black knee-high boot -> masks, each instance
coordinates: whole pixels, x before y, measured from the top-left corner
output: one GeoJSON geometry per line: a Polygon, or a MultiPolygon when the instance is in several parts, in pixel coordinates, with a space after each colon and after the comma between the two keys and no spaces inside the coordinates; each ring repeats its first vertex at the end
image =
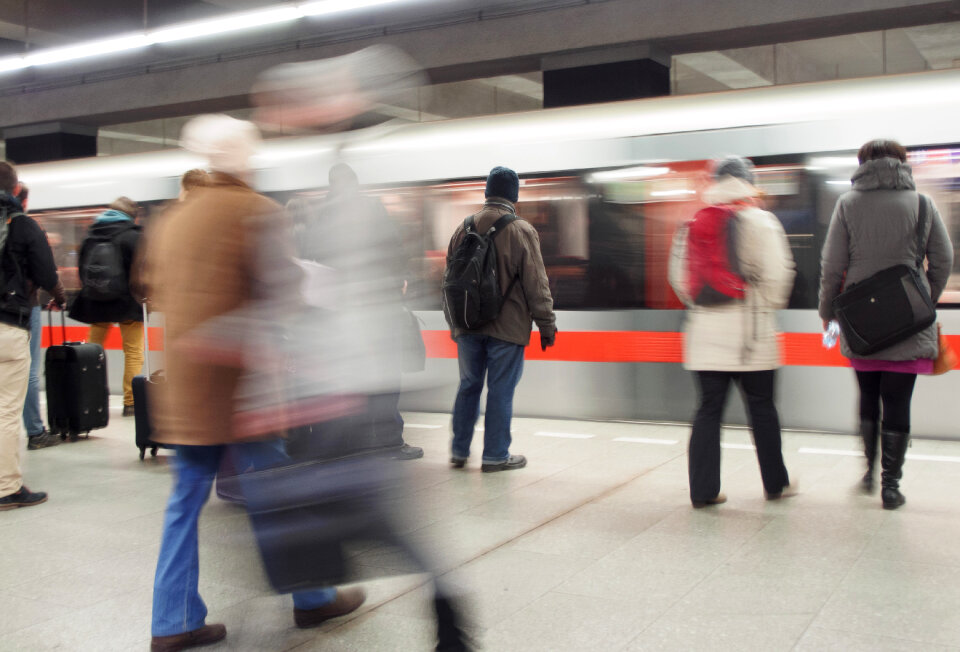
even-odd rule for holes
{"type": "Polygon", "coordinates": [[[860,426],[860,433],[862,440],[867,467],[864,475],[861,480],[861,490],[865,493],[872,493],[874,489],[874,472],[878,446],[879,436],[879,428],[877,423],[873,421],[861,421],[860,426]]]}
{"type": "Polygon", "coordinates": [[[884,509],[895,509],[905,504],[905,498],[899,490],[899,481],[902,476],[902,469],[909,440],[909,434],[884,430],[881,434],[881,463],[882,469],[881,480],[882,488],[881,495],[884,509]]]}

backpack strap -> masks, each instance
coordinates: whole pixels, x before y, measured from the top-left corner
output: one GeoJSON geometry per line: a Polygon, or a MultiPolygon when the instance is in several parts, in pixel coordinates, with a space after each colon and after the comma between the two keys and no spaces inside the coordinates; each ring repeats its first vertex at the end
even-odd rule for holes
{"type": "Polygon", "coordinates": [[[476,232],[475,215],[471,215],[465,219],[464,223],[464,227],[466,232],[476,232]]]}
{"type": "MultiPolygon", "coordinates": [[[[502,216],[493,224],[488,232],[491,238],[495,239],[496,235],[508,225],[519,218],[515,213],[509,213],[502,216]]],[[[467,218],[472,220],[472,215],[471,218],[467,218]]]]}

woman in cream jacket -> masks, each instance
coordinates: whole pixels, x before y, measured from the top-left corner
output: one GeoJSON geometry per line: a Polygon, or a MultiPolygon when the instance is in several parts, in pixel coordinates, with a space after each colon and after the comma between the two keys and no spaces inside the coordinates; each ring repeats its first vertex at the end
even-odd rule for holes
{"type": "MultiPolygon", "coordinates": [[[[766,498],[775,499],[795,494],[782,458],[780,427],[774,396],[775,370],[782,364],[776,324],[776,310],[786,307],[792,289],[795,267],[783,228],[777,218],[757,205],[752,163],[745,159],[730,157],[715,164],[714,181],[702,196],[707,204],[735,212],[735,254],[741,275],[746,282],[744,298],[713,306],[689,305],[686,316],[684,365],[695,372],[699,401],[689,444],[689,476],[691,501],[695,507],[722,503],[727,499],[720,491],[720,435],[723,410],[731,383],[738,384],[745,402],[754,439],[766,498]]],[[[687,293],[681,279],[671,272],[671,283],[682,297],[687,293]]]]}

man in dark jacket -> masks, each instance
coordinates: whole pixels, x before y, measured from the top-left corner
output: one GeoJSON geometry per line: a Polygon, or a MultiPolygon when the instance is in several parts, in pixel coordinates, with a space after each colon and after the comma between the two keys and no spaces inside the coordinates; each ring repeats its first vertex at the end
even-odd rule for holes
{"type": "Polygon", "coordinates": [[[0,510],[37,505],[48,500],[44,492],[32,492],[23,485],[19,459],[20,420],[28,385],[30,360],[30,301],[35,287],[41,287],[51,293],[59,306],[65,303],[63,288],[58,282],[57,269],[45,234],[37,223],[24,214],[20,202],[16,199],[20,186],[16,171],[8,162],[0,162],[0,237],[3,241],[0,247],[0,280],[2,287],[0,298],[0,510]]]}
{"type": "MultiPolygon", "coordinates": [[[[519,469],[527,465],[525,456],[509,454],[513,396],[522,373],[524,349],[530,340],[532,322],[536,322],[540,332],[540,344],[544,351],[555,343],[556,329],[553,302],[541,253],[539,237],[535,228],[525,220],[517,219],[505,226],[496,239],[497,269],[504,303],[494,321],[476,330],[467,331],[453,328],[451,334],[458,346],[460,381],[452,418],[453,434],[451,465],[461,469],[466,463],[478,413],[480,397],[486,375],[488,392],[485,416],[484,445],[481,470],[485,472],[519,469]]],[[[484,207],[474,216],[477,231],[483,235],[503,216],[516,213],[515,206],[518,199],[519,177],[512,169],[496,166],[487,177],[484,207]]],[[[465,233],[462,223],[452,237],[448,249],[447,260],[448,266],[465,233]]]]}
{"type": "Polygon", "coordinates": [[[144,361],[144,342],[142,308],[131,292],[138,282],[134,262],[141,235],[141,227],[133,222],[140,207],[126,196],[114,201],[107,210],[97,217],[82,245],[79,258],[79,271],[83,287],[71,306],[70,317],[78,321],[91,324],[88,337],[89,342],[103,345],[113,324],[118,323],[122,339],[124,356],[123,398],[124,402],[123,416],[132,416],[134,412],[132,380],[140,371],[144,361]]]}

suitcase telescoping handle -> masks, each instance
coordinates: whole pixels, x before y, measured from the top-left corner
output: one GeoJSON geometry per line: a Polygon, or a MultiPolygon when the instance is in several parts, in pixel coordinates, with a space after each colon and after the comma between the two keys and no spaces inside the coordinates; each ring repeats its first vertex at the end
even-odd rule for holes
{"type": "MultiPolygon", "coordinates": [[[[61,313],[61,322],[62,344],[66,345],[67,341],[65,326],[65,315],[63,309],[56,311],[61,313]]],[[[55,312],[51,309],[48,309],[48,322],[50,333],[50,345],[53,346],[53,329],[52,312],[55,312]]]]}
{"type": "Polygon", "coordinates": [[[148,312],[146,299],[142,302],[143,318],[144,344],[144,357],[146,369],[146,376],[148,380],[151,377],[150,362],[150,353],[148,329],[148,312]]]}

